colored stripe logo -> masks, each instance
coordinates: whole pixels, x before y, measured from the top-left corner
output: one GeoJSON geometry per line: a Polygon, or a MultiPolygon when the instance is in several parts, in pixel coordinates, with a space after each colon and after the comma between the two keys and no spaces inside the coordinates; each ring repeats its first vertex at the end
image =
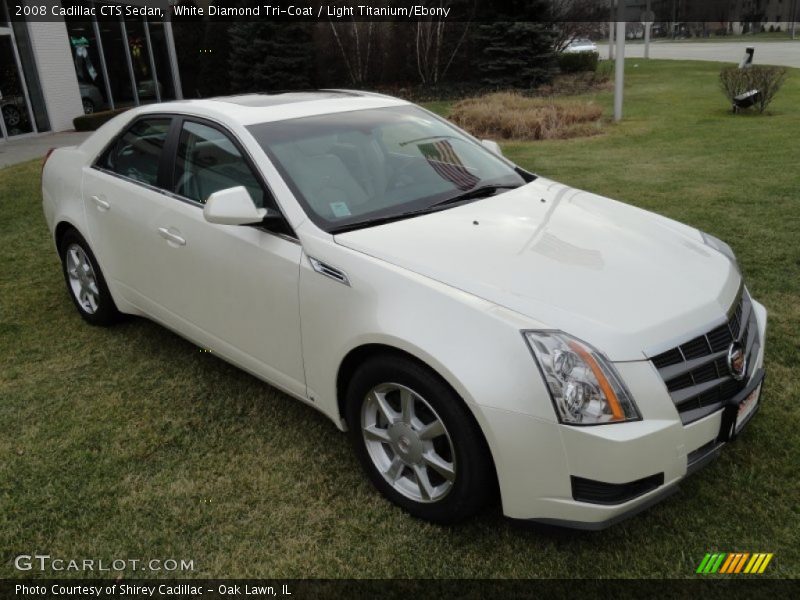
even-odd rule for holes
{"type": "Polygon", "coordinates": [[[695,571],[699,574],[759,574],[763,573],[773,557],[773,553],[744,553],[707,553],[695,571]]]}

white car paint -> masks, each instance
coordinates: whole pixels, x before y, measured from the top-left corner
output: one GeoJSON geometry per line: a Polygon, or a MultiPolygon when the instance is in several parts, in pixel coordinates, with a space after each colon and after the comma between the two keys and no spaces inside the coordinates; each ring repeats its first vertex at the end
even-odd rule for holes
{"type": "Polygon", "coordinates": [[[645,352],[672,340],[676,331],[696,329],[706,324],[729,307],[741,281],[738,272],[726,257],[706,246],[696,230],[675,227],[666,220],[630,206],[540,178],[526,186],[507,192],[489,202],[469,204],[411,220],[360,230],[337,236],[337,243],[448,284],[583,339],[590,339],[613,361],[642,360],[645,352]],[[544,286],[541,281],[558,281],[558,286],[544,286]]]}
{"type": "Polygon", "coordinates": [[[590,40],[586,39],[576,39],[569,44],[564,50],[565,53],[597,52],[598,50],[597,45],[590,40]]]}
{"type": "MultiPolygon", "coordinates": [[[[400,100],[369,94],[355,97],[303,101],[264,108],[241,106],[209,99],[139,107],[115,117],[79,146],[55,150],[43,170],[43,207],[48,226],[55,237],[65,223],[77,229],[91,245],[120,311],[146,316],[323,412],[344,430],[337,379],[344,360],[354,351],[376,343],[404,351],[430,366],[461,396],[484,432],[497,472],[505,515],[589,527],[602,526],[661,497],[687,474],[687,455],[715,440],[720,430],[722,409],[684,426],[661,377],[649,358],[723,322],[743,283],[737,268],[726,256],[706,245],[698,230],[624,204],[540,178],[515,190],[432,214],[335,235],[328,234],[310,220],[275,166],[246,128],[247,124],[407,104],[400,100]],[[230,130],[257,166],[297,239],[249,227],[208,223],[199,207],[91,167],[94,160],[118,132],[140,115],[166,113],[207,118],[230,130]],[[642,420],[587,427],[560,424],[546,386],[520,331],[561,329],[601,350],[613,363],[640,411],[642,420]],[[625,502],[611,505],[575,501],[571,491],[570,475],[619,485],[655,474],[664,473],[664,485],[625,502]],[[344,272],[347,285],[315,271],[310,257],[344,272]]],[[[753,300],[759,346],[753,369],[762,366],[767,311],[753,300]]]]}

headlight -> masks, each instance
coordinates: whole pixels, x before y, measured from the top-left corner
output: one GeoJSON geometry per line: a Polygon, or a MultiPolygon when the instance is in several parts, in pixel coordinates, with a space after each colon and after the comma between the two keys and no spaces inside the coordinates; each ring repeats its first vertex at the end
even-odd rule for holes
{"type": "Polygon", "coordinates": [[[561,332],[555,331],[524,331],[524,336],[536,359],[547,385],[561,423],[588,425],[624,422],[641,418],[631,397],[614,369],[602,355],[589,345],[561,332]]]}
{"type": "Polygon", "coordinates": [[[701,231],[701,235],[705,244],[710,247],[718,251],[728,257],[738,270],[738,263],[735,255],[731,247],[723,241],[711,235],[701,231]]]}

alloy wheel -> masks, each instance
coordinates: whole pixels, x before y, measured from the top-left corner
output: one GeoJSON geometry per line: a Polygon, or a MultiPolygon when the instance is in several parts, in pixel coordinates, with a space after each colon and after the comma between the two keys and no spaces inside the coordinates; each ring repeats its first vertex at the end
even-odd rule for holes
{"type": "Polygon", "coordinates": [[[456,477],[455,453],[452,440],[443,422],[431,405],[420,395],[408,387],[395,383],[383,383],[370,390],[362,404],[361,415],[361,426],[364,443],[374,466],[397,492],[414,501],[424,503],[437,502],[446,496],[452,488],[456,477]]]}
{"type": "Polygon", "coordinates": [[[88,314],[93,314],[98,310],[100,294],[96,276],[90,260],[81,246],[74,243],[68,246],[66,254],[66,267],[71,291],[81,308],[88,314]]]}
{"type": "Polygon", "coordinates": [[[2,108],[2,113],[7,126],[10,127],[15,127],[20,124],[21,118],[21,114],[19,110],[13,106],[7,105],[2,108]]]}

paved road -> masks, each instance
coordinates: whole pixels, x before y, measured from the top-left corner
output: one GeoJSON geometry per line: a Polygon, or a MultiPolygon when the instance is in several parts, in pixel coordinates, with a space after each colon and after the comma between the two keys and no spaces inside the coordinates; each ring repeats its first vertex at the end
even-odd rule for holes
{"type": "MultiPolygon", "coordinates": [[[[710,42],[702,43],[680,42],[657,42],[651,44],[650,53],[650,58],[659,59],[701,60],[709,61],[738,63],[744,55],[746,47],[755,47],[754,64],[777,65],[800,68],[800,41],[772,42],[755,42],[710,42]]],[[[644,45],[640,43],[626,44],[625,57],[636,58],[644,58],[644,45]]],[[[603,60],[608,57],[608,50],[607,45],[597,47],[603,60]]]]}
{"type": "Polygon", "coordinates": [[[80,144],[91,132],[83,132],[67,131],[63,132],[13,139],[6,142],[0,141],[0,168],[23,162],[44,156],[48,149],[52,148],[80,144]]]}

